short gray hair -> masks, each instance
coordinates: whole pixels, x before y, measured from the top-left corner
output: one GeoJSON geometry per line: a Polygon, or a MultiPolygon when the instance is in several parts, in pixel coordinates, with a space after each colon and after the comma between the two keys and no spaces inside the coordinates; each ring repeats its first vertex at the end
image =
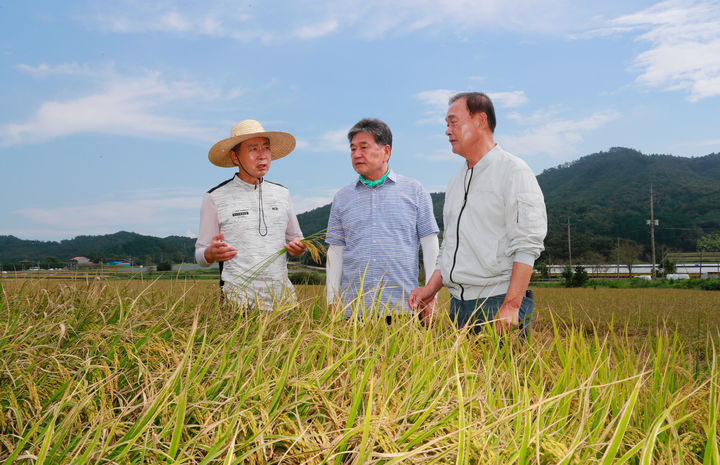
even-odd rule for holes
{"type": "Polygon", "coordinates": [[[361,132],[367,133],[373,136],[376,143],[382,146],[387,145],[392,148],[392,133],[388,125],[380,119],[370,118],[364,118],[356,123],[348,132],[348,139],[351,144],[355,135],[361,132]]]}
{"type": "Polygon", "coordinates": [[[496,126],[496,119],[494,106],[490,98],[486,94],[479,92],[463,92],[452,96],[449,100],[449,105],[464,97],[469,114],[473,115],[477,113],[486,113],[489,128],[493,134],[496,126]]]}

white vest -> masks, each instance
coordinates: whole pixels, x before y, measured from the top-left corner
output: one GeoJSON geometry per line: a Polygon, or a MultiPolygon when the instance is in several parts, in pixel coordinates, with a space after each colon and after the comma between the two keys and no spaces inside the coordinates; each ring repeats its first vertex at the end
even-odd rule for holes
{"type": "Polygon", "coordinates": [[[223,263],[222,278],[226,295],[239,303],[247,302],[244,299],[259,300],[263,309],[272,309],[272,299],[291,296],[294,300],[294,291],[287,275],[286,254],[282,254],[257,275],[253,275],[260,265],[282,249],[286,241],[286,231],[288,227],[290,204],[289,190],[283,186],[266,181],[256,185],[248,184],[236,176],[209,192],[216,206],[220,231],[224,233],[224,241],[238,250],[238,254],[232,259],[223,263]]]}

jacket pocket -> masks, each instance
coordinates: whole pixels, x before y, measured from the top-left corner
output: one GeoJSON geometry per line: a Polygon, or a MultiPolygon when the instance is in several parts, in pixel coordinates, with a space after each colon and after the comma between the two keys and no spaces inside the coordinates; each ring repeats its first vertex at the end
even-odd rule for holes
{"type": "Polygon", "coordinates": [[[522,193],[518,195],[518,201],[517,222],[519,227],[523,229],[530,228],[535,228],[545,223],[545,208],[543,196],[541,194],[531,193],[522,193]]]}

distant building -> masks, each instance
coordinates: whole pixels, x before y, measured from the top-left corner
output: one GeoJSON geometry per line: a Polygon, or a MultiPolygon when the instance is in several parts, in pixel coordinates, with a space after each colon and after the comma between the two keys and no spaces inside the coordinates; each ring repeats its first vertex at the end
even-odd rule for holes
{"type": "Polygon", "coordinates": [[[82,266],[93,265],[92,261],[86,257],[80,256],[70,259],[70,261],[71,265],[76,266],[82,266]]]}

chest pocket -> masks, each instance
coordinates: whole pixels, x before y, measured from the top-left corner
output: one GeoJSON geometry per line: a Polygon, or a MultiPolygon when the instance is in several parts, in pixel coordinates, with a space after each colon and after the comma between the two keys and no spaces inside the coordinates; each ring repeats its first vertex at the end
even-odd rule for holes
{"type": "Polygon", "coordinates": [[[274,202],[268,205],[265,205],[265,220],[269,223],[278,224],[284,222],[283,220],[287,220],[287,214],[284,207],[276,202],[274,202]]]}
{"type": "Polygon", "coordinates": [[[257,222],[257,212],[248,206],[228,205],[218,209],[218,219],[222,230],[232,229],[236,227],[244,228],[257,222]]]}

